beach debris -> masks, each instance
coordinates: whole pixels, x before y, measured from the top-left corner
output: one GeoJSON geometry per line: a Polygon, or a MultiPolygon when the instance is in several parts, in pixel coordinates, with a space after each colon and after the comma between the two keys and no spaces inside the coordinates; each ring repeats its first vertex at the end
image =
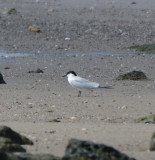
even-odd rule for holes
{"type": "Polygon", "coordinates": [[[33,25],[35,26],[29,26],[28,29],[30,32],[40,32],[40,27],[33,25]]]}
{"type": "Polygon", "coordinates": [[[81,57],[85,57],[86,55],[87,54],[82,54],[81,57]]]}
{"type": "Polygon", "coordinates": [[[155,151],[155,132],[154,132],[151,139],[150,146],[150,151],[155,151]]]}
{"type": "Polygon", "coordinates": [[[51,110],[47,110],[46,112],[53,113],[55,111],[51,110]]]}
{"type": "Polygon", "coordinates": [[[53,8],[49,8],[48,11],[49,12],[53,12],[55,10],[53,8]]]}
{"type": "Polygon", "coordinates": [[[7,13],[8,14],[15,14],[17,12],[15,8],[12,8],[8,10],[7,13]]]}
{"type": "Polygon", "coordinates": [[[71,120],[75,120],[77,118],[73,116],[72,115],[71,120]]]}
{"type": "Polygon", "coordinates": [[[101,105],[99,104],[95,104],[98,106],[96,107],[101,107],[101,105]]]}
{"type": "Polygon", "coordinates": [[[3,69],[10,69],[10,67],[6,67],[3,69]]]}
{"type": "Polygon", "coordinates": [[[3,78],[3,76],[0,72],[0,84],[6,84],[6,83],[3,78]]]}
{"type": "Polygon", "coordinates": [[[82,128],[82,131],[87,131],[89,129],[85,128],[82,128]]]}
{"type": "Polygon", "coordinates": [[[28,108],[33,108],[33,106],[34,104],[30,102],[29,104],[28,102],[28,108]]]}
{"type": "Polygon", "coordinates": [[[128,106],[124,105],[120,108],[123,109],[127,109],[127,107],[128,106]]]}
{"type": "Polygon", "coordinates": [[[55,105],[50,106],[53,108],[54,108],[57,106],[55,105]]]}
{"type": "Polygon", "coordinates": [[[155,114],[153,114],[151,115],[139,118],[136,120],[134,121],[137,123],[148,123],[155,124],[155,114]]]}
{"type": "Polygon", "coordinates": [[[135,4],[137,3],[133,1],[131,4],[135,4]]]}
{"type": "Polygon", "coordinates": [[[68,37],[66,37],[65,40],[68,41],[71,39],[68,37]]]}
{"type": "Polygon", "coordinates": [[[52,119],[54,120],[50,120],[47,122],[62,122],[58,119],[52,119]]]}
{"type": "Polygon", "coordinates": [[[131,158],[126,155],[127,154],[122,153],[111,147],[103,144],[99,144],[87,141],[83,141],[75,139],[71,139],[68,144],[64,157],[63,156],[62,160],[96,160],[111,160],[109,159],[116,160],[136,160],[133,158],[131,158]]]}
{"type": "Polygon", "coordinates": [[[88,129],[86,128],[82,128],[83,133],[86,134],[88,133],[88,129]]]}
{"type": "Polygon", "coordinates": [[[148,77],[141,71],[134,71],[124,74],[119,75],[116,79],[117,80],[148,80],[148,77]]]}
{"type": "Polygon", "coordinates": [[[32,69],[32,71],[28,71],[28,73],[44,73],[43,70],[42,70],[39,68],[33,71],[32,69]]]}
{"type": "Polygon", "coordinates": [[[137,45],[129,47],[129,49],[133,49],[137,51],[146,52],[155,54],[155,44],[145,44],[143,45],[137,45]]]}

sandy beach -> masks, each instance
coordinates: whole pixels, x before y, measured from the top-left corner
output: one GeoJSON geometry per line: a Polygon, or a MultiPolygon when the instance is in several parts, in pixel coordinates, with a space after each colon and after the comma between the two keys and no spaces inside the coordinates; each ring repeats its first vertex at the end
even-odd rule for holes
{"type": "Polygon", "coordinates": [[[9,126],[13,129],[28,137],[34,142],[34,146],[26,146],[27,151],[33,153],[48,153],[60,156],[64,156],[65,148],[70,138],[76,138],[84,140],[89,140],[98,143],[103,143],[114,147],[124,153],[139,160],[155,160],[155,152],[150,152],[149,147],[152,134],[155,130],[154,124],[141,124],[135,123],[135,119],[155,113],[155,56],[152,54],[138,53],[124,48],[134,45],[154,43],[155,39],[154,31],[155,21],[155,5],[152,0],[148,2],[145,0],[134,0],[136,1],[127,0],[123,3],[119,0],[117,2],[113,1],[89,0],[76,2],[71,0],[62,1],[60,0],[29,1],[25,0],[20,1],[14,0],[10,2],[10,0],[5,1],[0,0],[0,51],[10,53],[21,53],[21,57],[0,57],[0,72],[2,73],[7,84],[6,85],[0,84],[0,124],[9,126]],[[112,89],[99,89],[92,91],[87,91],[83,92],[81,97],[77,97],[78,91],[69,85],[66,78],[62,77],[64,74],[73,69],[80,76],[99,83],[102,86],[112,86],[112,89]],[[115,78],[121,74],[134,70],[140,70],[144,72],[150,80],[147,81],[119,81],[115,78]],[[41,33],[29,32],[28,27],[35,25],[40,26],[41,33]],[[17,13],[9,15],[5,13],[11,8],[15,8],[17,13]],[[29,71],[34,71],[38,68],[42,69],[43,73],[29,73],[29,71]],[[23,53],[29,54],[26,56],[22,56],[23,53]],[[56,120],[60,122],[52,122],[56,120]]]}

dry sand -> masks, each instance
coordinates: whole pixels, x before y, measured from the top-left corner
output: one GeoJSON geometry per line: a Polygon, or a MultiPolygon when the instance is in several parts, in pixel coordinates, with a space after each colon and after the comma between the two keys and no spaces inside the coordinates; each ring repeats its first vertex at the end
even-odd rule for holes
{"type": "Polygon", "coordinates": [[[34,146],[26,147],[29,152],[36,153],[51,153],[62,157],[69,138],[77,138],[110,145],[132,157],[134,157],[138,160],[155,160],[155,152],[149,152],[149,145],[152,134],[155,130],[155,126],[151,124],[137,124],[133,121],[139,117],[155,113],[155,55],[150,55],[133,53],[128,55],[126,50],[122,48],[135,44],[151,43],[154,39],[153,30],[155,23],[154,19],[155,7],[153,1],[137,0],[135,5],[129,0],[124,2],[118,1],[85,1],[74,2],[69,0],[63,1],[28,1],[24,0],[21,2],[13,0],[13,2],[0,0],[0,24],[2,31],[0,41],[0,50],[5,50],[11,52],[31,53],[28,57],[5,58],[0,58],[0,70],[3,74],[7,85],[0,85],[0,124],[9,126],[13,129],[27,136],[34,141],[34,146]],[[70,70],[74,70],[81,76],[97,82],[102,86],[113,86],[113,89],[99,89],[92,92],[86,91],[82,93],[82,97],[77,97],[78,91],[69,86],[66,79],[61,76],[70,70]],[[151,79],[148,81],[116,81],[115,79],[118,75],[135,70],[141,70],[151,79]],[[27,29],[29,25],[35,24],[40,25],[42,33],[30,33],[27,29]],[[7,16],[4,12],[13,7],[19,12],[15,15],[11,15],[7,16]],[[27,72],[39,68],[45,72],[41,74],[27,72]],[[60,21],[67,22],[65,27],[59,27],[60,21]],[[106,36],[101,35],[103,25],[106,36]],[[61,121],[59,122],[49,122],[54,119],[61,121]],[[72,38],[68,41],[64,40],[67,37],[72,38]],[[55,29],[50,29],[54,26],[55,29]],[[11,69],[4,69],[7,67],[11,69]],[[125,30],[119,30],[120,28],[125,30]]]}

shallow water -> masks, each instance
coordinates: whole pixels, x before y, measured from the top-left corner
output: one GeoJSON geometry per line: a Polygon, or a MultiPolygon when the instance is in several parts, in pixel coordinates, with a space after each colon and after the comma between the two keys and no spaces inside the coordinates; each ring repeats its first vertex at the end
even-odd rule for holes
{"type": "MultiPolygon", "coordinates": [[[[107,55],[110,56],[122,56],[129,55],[127,56],[132,55],[130,56],[135,55],[142,55],[145,53],[139,52],[123,52],[119,53],[118,51],[118,53],[108,52],[83,52],[69,53],[65,53],[61,52],[59,53],[52,53],[52,55],[56,55],[58,54],[62,56],[76,56],[74,57],[83,56],[107,56],[107,55]]],[[[5,58],[3,59],[7,58],[11,58],[26,57],[34,55],[38,56],[43,55],[51,55],[51,53],[36,53],[38,54],[34,53],[35,54],[29,53],[7,53],[6,51],[0,50],[0,59],[3,58],[1,59],[5,58]]],[[[149,54],[152,55],[154,54],[149,54]]]]}
{"type": "Polygon", "coordinates": [[[0,58],[9,58],[22,57],[30,56],[30,54],[26,53],[8,53],[4,51],[0,50],[0,58]]]}

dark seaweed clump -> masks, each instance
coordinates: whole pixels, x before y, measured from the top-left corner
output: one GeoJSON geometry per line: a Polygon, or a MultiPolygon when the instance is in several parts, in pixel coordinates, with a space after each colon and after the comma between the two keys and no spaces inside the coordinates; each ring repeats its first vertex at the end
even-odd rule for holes
{"type": "Polygon", "coordinates": [[[141,71],[133,71],[128,73],[120,75],[115,79],[120,80],[148,80],[148,77],[141,71]]]}
{"type": "Polygon", "coordinates": [[[146,52],[155,54],[155,44],[145,44],[143,45],[132,46],[128,48],[130,49],[133,49],[137,51],[146,52]]]}
{"type": "Polygon", "coordinates": [[[139,118],[136,120],[135,119],[136,123],[148,123],[155,124],[155,114],[151,115],[139,118]]]}
{"type": "Polygon", "coordinates": [[[15,8],[11,8],[11,9],[7,11],[7,14],[15,14],[17,12],[15,8]]]}

